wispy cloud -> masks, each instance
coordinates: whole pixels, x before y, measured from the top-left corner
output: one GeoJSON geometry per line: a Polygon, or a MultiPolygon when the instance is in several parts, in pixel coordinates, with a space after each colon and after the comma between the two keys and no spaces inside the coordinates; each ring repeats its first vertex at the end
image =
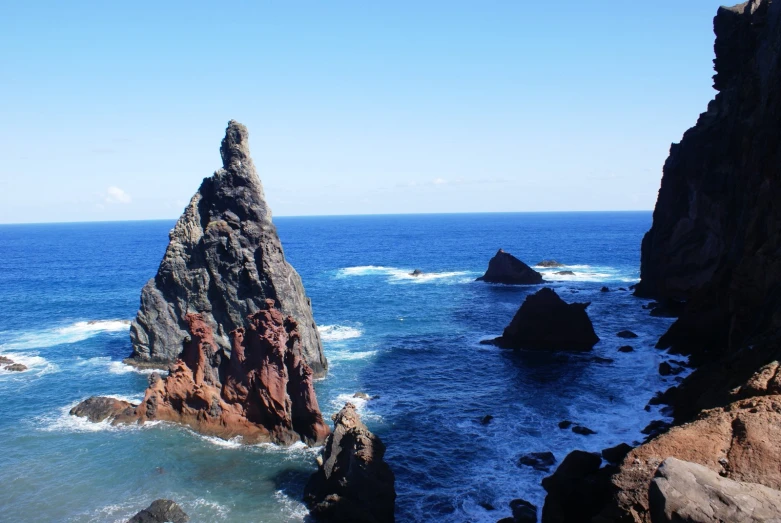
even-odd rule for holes
{"type": "Polygon", "coordinates": [[[132,201],[131,195],[126,192],[120,188],[115,186],[110,186],[106,191],[103,197],[104,202],[108,204],[126,204],[132,201]]]}

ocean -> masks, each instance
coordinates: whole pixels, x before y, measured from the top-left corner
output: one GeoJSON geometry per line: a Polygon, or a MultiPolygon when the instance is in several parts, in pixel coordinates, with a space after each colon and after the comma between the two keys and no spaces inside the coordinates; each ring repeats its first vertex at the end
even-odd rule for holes
{"type": "MultiPolygon", "coordinates": [[[[659,376],[658,364],[668,357],[653,346],[672,320],[650,317],[643,301],[622,290],[639,280],[640,239],[651,224],[651,212],[590,212],[274,218],[288,260],[300,274],[312,303],[330,365],[329,375],[315,384],[326,421],[348,401],[356,403],[366,423],[387,444],[386,458],[396,475],[397,522],[494,522],[509,515],[508,501],[521,497],[541,507],[545,494],[539,482],[547,473],[517,465],[520,455],[551,450],[559,462],[572,449],[595,451],[621,443],[642,440],[641,430],[651,421],[662,417],[657,408],[643,410],[651,396],[681,378],[659,376]],[[500,334],[527,295],[541,286],[507,286],[474,282],[500,247],[532,265],[543,259],[557,259],[567,267],[540,271],[565,301],[591,302],[588,311],[601,341],[591,353],[516,353],[478,343],[500,334]],[[566,418],[597,432],[587,437],[557,427],[566,418]],[[640,335],[625,341],[615,334],[626,328],[640,335]],[[378,397],[369,402],[352,398],[357,391],[378,397]],[[629,340],[635,352],[617,352],[629,340]],[[426,273],[419,278],[408,275],[416,268],[426,273]],[[486,426],[480,422],[486,414],[494,417],[486,426]],[[553,274],[562,270],[574,271],[574,276],[553,274]]],[[[0,226],[0,353],[30,367],[25,373],[0,370],[0,513],[4,521],[122,522],[157,498],[172,498],[197,522],[301,522],[308,512],[300,500],[306,479],[315,468],[316,449],[267,445],[246,446],[200,435],[172,424],[150,423],[142,427],[113,427],[68,416],[68,409],[92,394],[141,400],[148,376],[120,361],[131,353],[127,324],[136,314],[142,285],[155,274],[175,221],[160,221],[0,226]]]]}

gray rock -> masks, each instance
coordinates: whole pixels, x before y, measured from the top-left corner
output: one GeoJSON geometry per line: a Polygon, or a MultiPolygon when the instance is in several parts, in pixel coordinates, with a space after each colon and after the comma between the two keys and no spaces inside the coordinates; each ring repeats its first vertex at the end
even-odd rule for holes
{"type": "Polygon", "coordinates": [[[28,369],[25,365],[17,363],[14,363],[3,368],[8,371],[21,372],[28,370],[28,369]]]}
{"type": "Polygon", "coordinates": [[[673,458],[667,458],[659,467],[649,489],[649,505],[652,523],[682,522],[695,523],[717,522],[766,523],[781,523],[781,492],[756,483],[744,483],[721,477],[719,474],[703,466],[673,458]]]}
{"type": "Polygon", "coordinates": [[[490,283],[515,284],[527,285],[528,284],[538,284],[543,282],[542,275],[517,258],[501,249],[495,255],[489,262],[488,268],[483,276],[479,277],[476,281],[484,281],[490,283]]]}
{"type": "Polygon", "coordinates": [[[243,326],[247,316],[261,309],[266,299],[274,300],[276,307],[297,321],[305,359],[317,377],[326,374],[327,364],[309,302],[299,275],[286,261],[263,191],[249,152],[247,128],[234,121],[230,121],[220,149],[224,167],[205,179],[171,232],[169,245],[155,277],[143,287],[139,312],[129,328],[134,352],[127,362],[131,364],[163,365],[176,359],[188,334],[185,319],[187,313],[200,313],[213,330],[216,343],[226,350],[230,350],[229,332],[243,326]]]}
{"type": "Polygon", "coordinates": [[[14,361],[9,358],[4,356],[0,356],[0,364],[7,364],[9,365],[14,363],[14,361]]]}
{"type": "Polygon", "coordinates": [[[158,499],[152,503],[149,507],[141,511],[129,519],[127,523],[163,523],[167,522],[174,523],[187,523],[190,519],[185,512],[174,502],[170,500],[158,499]]]}
{"type": "Polygon", "coordinates": [[[78,417],[85,417],[90,421],[94,423],[98,423],[108,419],[112,421],[118,420],[120,421],[133,419],[135,415],[135,409],[137,406],[126,401],[108,397],[93,396],[81,402],[70,410],[69,414],[78,417]]]}

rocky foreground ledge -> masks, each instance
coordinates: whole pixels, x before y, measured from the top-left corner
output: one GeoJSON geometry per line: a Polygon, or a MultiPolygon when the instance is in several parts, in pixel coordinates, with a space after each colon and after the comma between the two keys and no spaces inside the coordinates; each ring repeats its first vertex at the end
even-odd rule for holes
{"type": "Polygon", "coordinates": [[[230,121],[220,148],[223,166],[210,177],[206,177],[170,233],[170,242],[156,274],[142,289],[140,308],[129,329],[134,352],[126,363],[146,367],[164,368],[177,359],[188,333],[187,315],[199,314],[212,331],[216,348],[231,350],[230,332],[244,326],[244,319],[262,308],[266,300],[271,299],[286,316],[292,316],[298,324],[303,358],[317,377],[325,376],[327,364],[312,313],[311,305],[299,275],[287,262],[264,196],[263,189],[250,156],[247,128],[237,122],[230,121]]]}
{"type": "Polygon", "coordinates": [[[232,348],[229,355],[216,343],[210,326],[200,314],[187,315],[189,337],[180,355],[165,378],[153,373],[143,401],[138,406],[114,398],[94,397],[87,399],[71,410],[72,415],[85,417],[94,422],[108,421],[113,424],[128,423],[142,423],[155,420],[174,422],[189,426],[198,432],[228,439],[239,436],[246,443],[271,442],[288,445],[300,440],[312,446],[322,444],[330,432],[322,418],[313,387],[313,373],[303,358],[297,323],[292,317],[285,317],[268,299],[261,310],[248,316],[246,329],[240,328],[231,332],[232,348]]]}

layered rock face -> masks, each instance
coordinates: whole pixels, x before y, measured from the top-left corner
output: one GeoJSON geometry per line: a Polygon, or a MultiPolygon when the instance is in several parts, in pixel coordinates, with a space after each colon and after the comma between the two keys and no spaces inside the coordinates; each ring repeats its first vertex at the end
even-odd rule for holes
{"type": "Polygon", "coordinates": [[[517,258],[506,252],[500,248],[496,255],[489,261],[489,265],[485,274],[476,280],[491,283],[514,284],[539,284],[543,282],[542,275],[517,258]]]}
{"type": "Polygon", "coordinates": [[[288,445],[300,440],[312,446],[322,444],[330,432],[322,418],[313,387],[313,373],[303,358],[297,324],[292,317],[285,318],[270,299],[263,304],[263,308],[247,317],[247,327],[231,331],[232,349],[229,356],[216,342],[210,326],[201,314],[187,314],[186,319],[190,335],[178,360],[172,365],[165,379],[156,374],[150,375],[150,385],[141,404],[137,406],[109,398],[89,398],[73,409],[70,414],[88,417],[92,422],[110,419],[113,424],[162,420],[188,425],[198,432],[228,439],[239,436],[246,443],[271,442],[288,445]]]}
{"type": "Polygon", "coordinates": [[[638,295],[661,299],[688,300],[687,307],[662,344],[684,352],[738,351],[758,331],[781,327],[781,209],[781,135],[778,130],[781,113],[781,99],[778,94],[781,83],[781,4],[767,0],[753,0],[730,8],[720,8],[714,20],[716,38],[714,87],[719,92],[693,128],[687,131],[679,144],[673,144],[665,166],[652,226],[642,242],[641,281],[636,290],[638,295]]]}
{"type": "Polygon", "coordinates": [[[334,430],[327,440],[323,454],[319,462],[319,469],[310,479],[305,490],[305,498],[314,517],[319,520],[336,522],[359,523],[386,523],[395,521],[395,478],[393,472],[384,460],[385,446],[361,421],[354,405],[348,403],[334,418],[334,430]]]}
{"type": "Polygon", "coordinates": [[[188,334],[186,315],[195,313],[202,315],[203,321],[211,327],[217,347],[230,350],[229,333],[243,326],[245,317],[259,310],[266,299],[271,299],[282,312],[295,318],[299,328],[303,356],[318,378],[326,373],[327,365],[309,301],[299,276],[286,260],[249,152],[247,128],[234,121],[230,121],[220,149],[223,167],[204,180],[170,234],[170,242],[156,275],[142,289],[140,310],[129,328],[134,352],[127,362],[132,364],[164,366],[176,359],[188,334]]]}
{"type": "Polygon", "coordinates": [[[591,350],[599,339],[586,312],[589,303],[566,303],[551,288],[545,288],[527,297],[510,323],[505,329],[501,337],[494,339],[491,343],[504,348],[539,350],[591,350]]]}

